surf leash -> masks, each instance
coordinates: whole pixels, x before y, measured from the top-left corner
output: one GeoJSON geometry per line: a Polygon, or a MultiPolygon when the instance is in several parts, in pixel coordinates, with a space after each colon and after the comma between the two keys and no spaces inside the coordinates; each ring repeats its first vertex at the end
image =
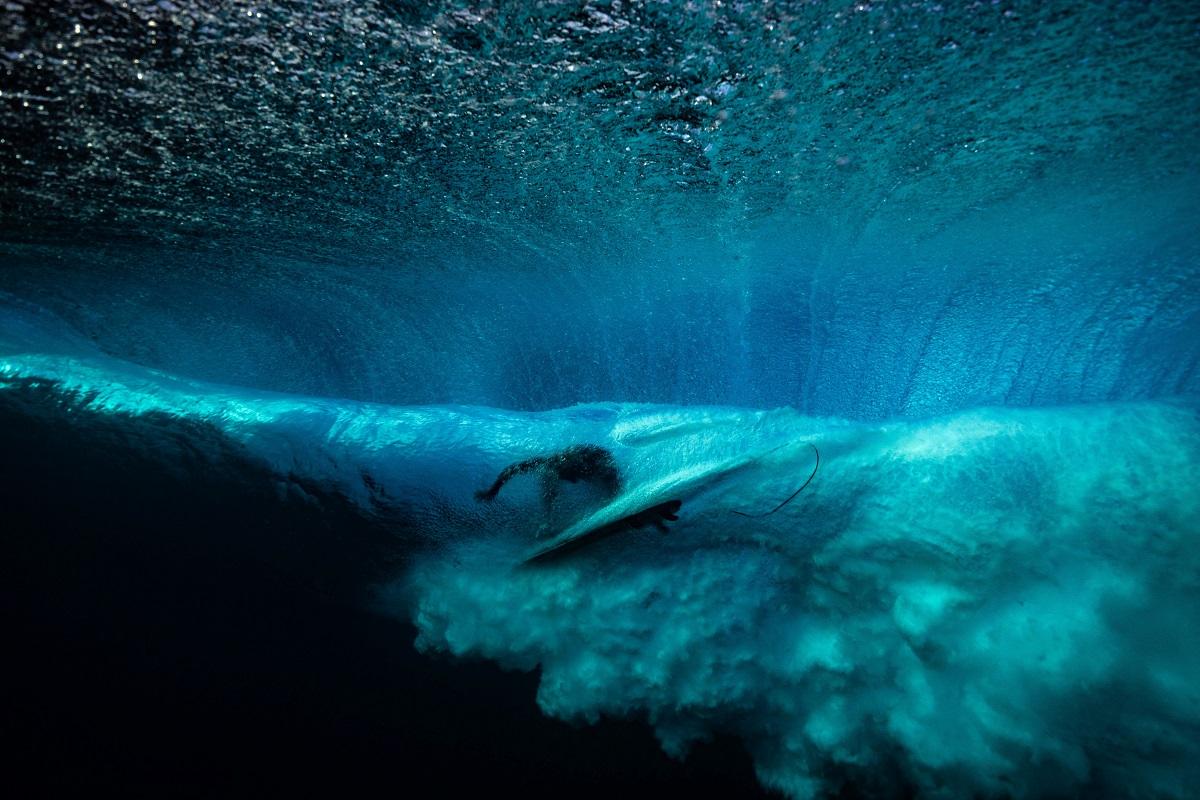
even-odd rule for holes
{"type": "Polygon", "coordinates": [[[817,473],[820,461],[820,456],[818,448],[814,444],[809,443],[816,455],[816,460],[812,472],[808,478],[797,490],[771,510],[760,514],[752,514],[732,509],[732,513],[748,518],[763,518],[773,514],[788,504],[804,490],[811,482],[817,473]]]}

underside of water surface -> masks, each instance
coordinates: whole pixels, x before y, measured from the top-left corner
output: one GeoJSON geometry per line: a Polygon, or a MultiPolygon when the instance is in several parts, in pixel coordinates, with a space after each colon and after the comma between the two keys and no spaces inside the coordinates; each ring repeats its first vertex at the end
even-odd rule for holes
{"type": "Polygon", "coordinates": [[[6,559],[26,694],[13,718],[28,764],[68,786],[302,786],[320,763],[323,777],[400,772],[455,787],[502,786],[528,793],[770,791],[793,797],[1191,797],[1200,782],[1200,9],[1193,2],[483,2],[164,0],[115,3],[11,0],[0,7],[0,397],[6,559]],[[546,464],[585,445],[603,453],[617,478],[557,481],[546,464]],[[262,739],[302,758],[310,772],[257,749],[262,739]],[[508,474],[489,502],[476,494],[508,474]]]}

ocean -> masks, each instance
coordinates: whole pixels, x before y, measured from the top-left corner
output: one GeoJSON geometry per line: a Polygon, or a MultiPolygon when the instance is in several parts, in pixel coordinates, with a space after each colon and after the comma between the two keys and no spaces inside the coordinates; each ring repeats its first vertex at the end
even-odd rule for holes
{"type": "Polygon", "coordinates": [[[1200,780],[1200,296],[1200,9],[1190,2],[467,2],[170,0],[114,3],[9,1],[0,11],[0,515],[10,640],[4,726],[14,777],[48,795],[96,790],[193,795],[399,792],[827,797],[1193,797],[1200,780]]]}

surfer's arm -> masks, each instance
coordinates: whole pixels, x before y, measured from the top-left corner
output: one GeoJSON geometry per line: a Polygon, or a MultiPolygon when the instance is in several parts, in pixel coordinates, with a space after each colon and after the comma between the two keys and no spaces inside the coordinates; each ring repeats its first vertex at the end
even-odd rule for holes
{"type": "Polygon", "coordinates": [[[542,466],[547,460],[543,457],[536,457],[510,465],[501,471],[494,483],[488,489],[475,492],[476,499],[480,501],[489,501],[494,499],[507,481],[517,475],[529,472],[542,466]]]}

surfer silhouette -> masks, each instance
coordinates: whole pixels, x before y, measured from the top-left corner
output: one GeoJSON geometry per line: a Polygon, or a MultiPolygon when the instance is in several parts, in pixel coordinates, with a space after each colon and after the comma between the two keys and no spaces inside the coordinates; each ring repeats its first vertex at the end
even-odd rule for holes
{"type": "Polygon", "coordinates": [[[532,472],[538,472],[541,480],[541,494],[546,513],[550,512],[562,482],[576,483],[581,481],[595,485],[609,498],[617,494],[621,487],[620,474],[611,451],[596,445],[585,444],[572,446],[551,455],[534,457],[510,465],[500,472],[495,481],[488,489],[477,491],[475,495],[478,501],[485,502],[494,500],[506,482],[515,476],[532,472]]]}

